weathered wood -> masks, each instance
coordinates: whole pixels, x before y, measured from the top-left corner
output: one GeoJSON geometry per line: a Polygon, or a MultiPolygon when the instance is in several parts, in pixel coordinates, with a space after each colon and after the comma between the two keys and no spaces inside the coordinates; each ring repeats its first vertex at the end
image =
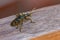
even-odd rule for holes
{"type": "MultiPolygon", "coordinates": [[[[4,22],[6,23],[1,24],[0,25],[0,40],[25,40],[26,38],[31,37],[29,38],[37,36],[41,35],[40,36],[47,33],[55,31],[60,30],[60,5],[57,5],[53,6],[47,7],[39,9],[38,9],[34,11],[32,17],[33,21],[37,22],[35,23],[29,23],[29,21],[24,23],[23,25],[22,32],[19,32],[19,30],[14,28],[15,27],[11,27],[10,24],[11,21],[8,20],[12,20],[15,16],[12,18],[8,17],[8,19],[3,19],[8,21],[4,22]]],[[[1,23],[1,19],[0,22],[1,23]]],[[[3,22],[3,21],[2,20],[2,22],[3,22]]],[[[28,40],[29,39],[27,39],[27,40],[28,40]]]]}

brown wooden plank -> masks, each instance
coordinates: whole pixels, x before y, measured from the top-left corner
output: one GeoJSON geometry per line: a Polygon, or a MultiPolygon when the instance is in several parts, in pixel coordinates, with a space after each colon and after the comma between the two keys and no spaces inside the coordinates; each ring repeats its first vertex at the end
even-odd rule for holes
{"type": "MultiPolygon", "coordinates": [[[[7,2],[7,5],[3,6],[2,5],[2,9],[0,4],[0,18],[2,18],[16,14],[20,12],[31,10],[33,8],[39,8],[51,5],[59,4],[60,2],[60,0],[24,0],[26,1],[22,0],[19,0],[15,1],[9,4],[7,2]],[[18,2],[17,3],[17,1],[18,1],[18,2]]],[[[8,2],[9,2],[9,1],[8,0],[8,2]]]]}
{"type": "Polygon", "coordinates": [[[34,38],[30,39],[33,40],[60,40],[60,31],[55,31],[57,32],[54,32],[41,36],[34,38]]]}

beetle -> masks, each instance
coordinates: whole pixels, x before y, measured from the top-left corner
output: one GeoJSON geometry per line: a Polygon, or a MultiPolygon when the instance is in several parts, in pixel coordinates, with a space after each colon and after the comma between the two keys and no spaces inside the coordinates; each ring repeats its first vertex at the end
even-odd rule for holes
{"type": "Polygon", "coordinates": [[[16,18],[12,21],[10,25],[12,26],[16,26],[16,29],[20,28],[19,29],[20,33],[22,28],[23,22],[24,22],[28,20],[32,21],[30,22],[32,23],[36,23],[34,22],[33,22],[31,18],[32,12],[31,10],[30,13],[23,13],[25,12],[17,14],[16,13],[16,18]]]}

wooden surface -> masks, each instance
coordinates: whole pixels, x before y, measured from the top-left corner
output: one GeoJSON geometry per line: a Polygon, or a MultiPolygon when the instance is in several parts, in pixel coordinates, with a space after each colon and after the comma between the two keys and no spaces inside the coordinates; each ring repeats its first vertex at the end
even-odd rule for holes
{"type": "Polygon", "coordinates": [[[20,31],[14,27],[10,26],[11,21],[15,18],[14,14],[13,16],[1,19],[0,20],[0,40],[28,40],[28,36],[30,39],[33,37],[39,36],[40,34],[40,36],[46,34],[50,32],[54,32],[55,31],[60,30],[60,5],[56,5],[52,6],[39,9],[33,10],[32,19],[35,23],[30,23],[30,21],[24,22],[22,30],[22,32],[18,32],[20,31]]]}
{"type": "Polygon", "coordinates": [[[17,0],[0,0],[0,8],[7,5],[16,1],[17,0]]]}
{"type": "Polygon", "coordinates": [[[9,2],[9,0],[3,1],[5,0],[1,1],[0,2],[2,2],[0,6],[0,18],[6,17],[14,14],[18,13],[18,5],[17,1],[10,0],[9,2]],[[7,1],[7,2],[6,3],[6,1],[7,1]],[[11,1],[11,2],[10,3],[10,1],[11,1]],[[5,2],[5,3],[4,4],[4,2],[5,2]]]}
{"type": "Polygon", "coordinates": [[[50,5],[60,4],[60,0],[25,0],[25,1],[24,0],[16,0],[16,1],[14,0],[13,3],[12,0],[2,0],[2,1],[0,1],[0,18],[4,18],[4,17],[10,16],[19,13],[20,12],[31,10],[32,8],[41,8],[41,7],[49,6],[50,5]],[[17,2],[17,1],[19,1],[17,2]],[[10,2],[11,1],[11,2],[10,2]],[[2,8],[1,8],[2,7],[2,8]]]}
{"type": "Polygon", "coordinates": [[[49,33],[45,35],[40,36],[35,38],[30,39],[33,40],[60,40],[60,31],[56,31],[56,32],[49,33]]]}
{"type": "Polygon", "coordinates": [[[22,11],[32,10],[30,9],[34,8],[39,8],[52,5],[59,4],[60,4],[60,0],[20,0],[21,6],[20,6],[22,9],[22,11]]]}

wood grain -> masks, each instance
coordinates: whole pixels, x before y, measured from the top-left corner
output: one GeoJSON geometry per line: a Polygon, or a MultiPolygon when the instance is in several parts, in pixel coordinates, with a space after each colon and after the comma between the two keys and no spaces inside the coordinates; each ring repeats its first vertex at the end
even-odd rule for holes
{"type": "MultiPolygon", "coordinates": [[[[11,3],[10,4],[6,3],[7,4],[9,5],[6,5],[2,6],[2,8],[0,8],[0,12],[0,18],[2,18],[16,14],[20,12],[31,10],[33,8],[39,8],[48,6],[58,4],[60,4],[60,0],[24,0],[26,1],[22,0],[18,0],[16,1],[15,1],[11,3]],[[16,2],[18,1],[18,3],[16,2]]],[[[5,0],[3,0],[2,3],[0,6],[1,7],[1,5],[4,3],[3,1],[5,0]]],[[[9,1],[7,0],[9,3],[10,0],[9,1]]]]}
{"type": "MultiPolygon", "coordinates": [[[[12,16],[7,18],[1,19],[0,20],[0,40],[25,40],[26,37],[26,40],[29,36],[29,38],[34,37],[40,35],[44,35],[45,32],[46,34],[54,30],[56,30],[54,31],[60,30],[60,5],[54,5],[56,6],[52,6],[39,9],[33,10],[32,19],[35,23],[30,23],[28,20],[27,22],[23,24],[22,32],[18,32],[20,31],[14,27],[11,27],[10,25],[11,21],[15,18],[14,14],[12,18],[12,16]]],[[[59,33],[60,33],[60,31],[58,34],[57,32],[57,37],[59,33]]]]}
{"type": "Polygon", "coordinates": [[[60,40],[60,31],[56,31],[56,32],[49,33],[45,35],[34,38],[30,39],[33,40],[60,40]]]}

